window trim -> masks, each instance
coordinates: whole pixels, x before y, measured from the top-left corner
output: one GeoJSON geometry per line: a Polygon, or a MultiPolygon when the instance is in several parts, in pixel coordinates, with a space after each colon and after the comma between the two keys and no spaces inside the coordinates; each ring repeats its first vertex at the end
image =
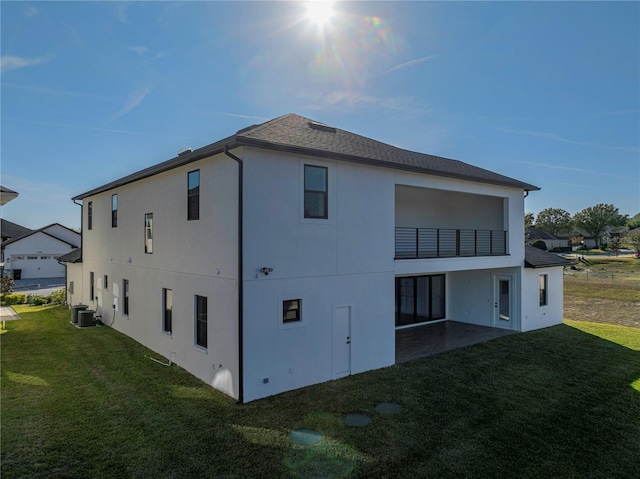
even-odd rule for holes
{"type": "Polygon", "coordinates": [[[129,309],[130,303],[129,298],[130,300],[129,291],[129,280],[127,279],[123,279],[122,282],[122,288],[123,310],[123,316],[129,316],[129,309]]]}
{"type": "Polygon", "coordinates": [[[173,331],[172,315],[173,309],[173,290],[169,288],[162,288],[162,332],[167,335],[171,336],[173,331]],[[170,306],[168,308],[166,303],[170,295],[170,306]]]}
{"type": "Polygon", "coordinates": [[[117,194],[112,194],[111,199],[111,225],[112,229],[117,227],[118,215],[118,194],[116,193],[117,194]]]}
{"type": "Polygon", "coordinates": [[[145,218],[144,233],[144,248],[145,254],[153,254],[153,213],[145,213],[144,218],[145,218]]]}
{"type": "Polygon", "coordinates": [[[307,163],[303,163],[303,216],[305,219],[316,220],[325,220],[329,219],[329,167],[327,166],[307,163]],[[306,205],[307,193],[322,193],[324,196],[324,215],[320,216],[308,215],[306,205]],[[307,183],[306,181],[307,177],[306,173],[308,168],[321,169],[325,171],[324,186],[324,191],[320,190],[307,189],[307,183]]]}
{"type": "Polygon", "coordinates": [[[200,188],[201,184],[200,179],[200,169],[196,169],[191,171],[187,173],[187,221],[196,221],[200,219],[200,188]],[[190,179],[192,174],[197,174],[197,192],[195,193],[192,192],[190,186],[190,179]],[[192,210],[192,198],[196,198],[196,207],[192,210]]]}
{"type": "Polygon", "coordinates": [[[208,349],[208,296],[194,295],[194,347],[203,351],[207,351],[208,349]],[[200,324],[204,324],[205,331],[204,332],[204,340],[205,344],[203,345],[198,342],[198,334],[199,332],[198,327],[200,324]],[[205,310],[204,311],[204,320],[199,317],[203,315],[201,314],[198,308],[199,304],[199,299],[204,299],[205,310]]]}
{"type": "Polygon", "coordinates": [[[542,274],[539,274],[538,287],[539,296],[538,307],[543,308],[549,306],[549,276],[546,272],[542,274]]]}

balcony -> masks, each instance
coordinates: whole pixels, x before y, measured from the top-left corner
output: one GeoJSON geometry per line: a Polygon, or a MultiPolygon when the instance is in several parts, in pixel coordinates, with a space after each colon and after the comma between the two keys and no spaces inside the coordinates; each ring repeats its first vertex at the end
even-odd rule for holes
{"type": "Polygon", "coordinates": [[[497,230],[451,229],[425,228],[395,227],[395,259],[414,259],[460,257],[495,256],[503,256],[507,254],[507,231],[497,230]]]}

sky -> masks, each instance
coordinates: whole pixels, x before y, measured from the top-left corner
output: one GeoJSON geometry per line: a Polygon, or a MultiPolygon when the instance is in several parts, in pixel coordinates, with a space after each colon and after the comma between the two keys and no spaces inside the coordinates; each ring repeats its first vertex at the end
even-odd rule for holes
{"type": "Polygon", "coordinates": [[[57,222],[79,229],[81,209],[70,200],[74,196],[175,156],[182,148],[206,146],[243,128],[290,112],[406,149],[460,160],[541,187],[526,198],[525,211],[535,213],[553,206],[573,213],[599,203],[611,203],[630,216],[640,212],[640,2],[334,2],[330,17],[310,16],[307,2],[16,2],[1,1],[1,109],[0,184],[19,192],[19,197],[2,208],[1,217],[33,229],[57,222]]]}

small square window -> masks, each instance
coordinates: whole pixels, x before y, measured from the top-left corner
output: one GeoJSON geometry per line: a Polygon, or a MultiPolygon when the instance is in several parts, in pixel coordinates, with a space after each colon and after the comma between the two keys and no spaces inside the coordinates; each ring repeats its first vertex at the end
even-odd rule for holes
{"type": "Polygon", "coordinates": [[[297,322],[301,321],[301,299],[296,299],[292,300],[283,300],[283,323],[288,323],[297,322]]]}

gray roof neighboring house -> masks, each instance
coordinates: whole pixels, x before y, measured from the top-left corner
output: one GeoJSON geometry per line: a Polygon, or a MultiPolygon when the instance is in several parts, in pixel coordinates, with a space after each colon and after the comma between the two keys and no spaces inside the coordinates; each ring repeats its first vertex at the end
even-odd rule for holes
{"type": "Polygon", "coordinates": [[[57,225],[62,227],[68,230],[73,231],[66,227],[58,223],[54,223],[43,227],[36,230],[31,230],[21,235],[12,238],[2,243],[2,249],[6,246],[21,240],[25,238],[34,234],[40,233],[44,234],[69,245],[73,248],[77,248],[78,247],[74,244],[47,232],[46,229],[57,225]]]}
{"type": "Polygon", "coordinates": [[[0,219],[0,229],[2,241],[8,240],[15,237],[24,235],[32,231],[30,229],[4,219],[0,219]]]}
{"type": "Polygon", "coordinates": [[[542,268],[560,266],[568,266],[574,264],[573,262],[560,256],[542,250],[531,246],[525,245],[525,267],[530,268],[542,268]]]}
{"type": "Polygon", "coordinates": [[[562,238],[559,238],[545,231],[533,228],[530,228],[525,231],[529,235],[528,240],[562,240],[562,238]]]}
{"type": "Polygon", "coordinates": [[[78,200],[149,177],[162,172],[194,162],[236,147],[247,146],[334,159],[470,181],[516,188],[528,191],[539,190],[536,186],[456,160],[406,150],[311,120],[295,114],[290,113],[269,121],[240,130],[233,135],[212,144],[178,156],[76,196],[72,200],[78,200]]]}
{"type": "Polygon", "coordinates": [[[57,258],[59,263],[82,263],[82,249],[83,248],[79,247],[57,258]]]}

